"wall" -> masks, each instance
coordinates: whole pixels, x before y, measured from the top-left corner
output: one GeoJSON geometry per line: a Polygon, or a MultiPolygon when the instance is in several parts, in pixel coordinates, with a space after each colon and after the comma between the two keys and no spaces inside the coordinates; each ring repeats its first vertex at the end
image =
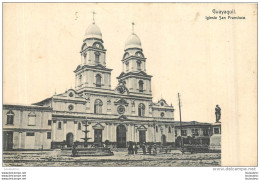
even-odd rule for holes
{"type": "Polygon", "coordinates": [[[13,149],[45,149],[49,149],[50,145],[51,139],[47,139],[47,132],[51,132],[51,126],[48,126],[48,120],[51,120],[51,112],[49,111],[45,111],[41,109],[35,109],[28,107],[19,106],[18,108],[14,107],[6,109],[4,104],[3,115],[3,131],[12,131],[13,133],[13,149]],[[13,111],[14,115],[14,121],[13,125],[8,125],[6,124],[7,120],[7,115],[6,117],[7,112],[11,109],[13,111]],[[36,117],[34,126],[28,124],[28,116],[31,112],[35,113],[36,117]],[[34,133],[34,136],[26,136],[27,131],[28,132],[34,133]]]}

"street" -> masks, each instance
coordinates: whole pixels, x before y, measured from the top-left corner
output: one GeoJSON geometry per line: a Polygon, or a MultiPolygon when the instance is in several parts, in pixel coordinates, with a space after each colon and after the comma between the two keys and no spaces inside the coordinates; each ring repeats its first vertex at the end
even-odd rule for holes
{"type": "Polygon", "coordinates": [[[127,167],[140,167],[144,166],[155,167],[163,167],[172,166],[177,167],[190,166],[192,167],[197,166],[204,167],[221,166],[221,153],[200,153],[192,154],[188,153],[182,154],[179,150],[174,150],[167,154],[163,153],[155,155],[143,155],[142,153],[134,155],[130,155],[125,151],[113,151],[115,156],[100,156],[72,157],[70,156],[71,152],[68,150],[66,154],[60,150],[55,150],[53,151],[9,151],[3,153],[3,166],[38,166],[43,167],[50,166],[48,167],[63,166],[70,167],[75,166],[79,166],[83,167],[87,166],[98,167],[127,167]]]}

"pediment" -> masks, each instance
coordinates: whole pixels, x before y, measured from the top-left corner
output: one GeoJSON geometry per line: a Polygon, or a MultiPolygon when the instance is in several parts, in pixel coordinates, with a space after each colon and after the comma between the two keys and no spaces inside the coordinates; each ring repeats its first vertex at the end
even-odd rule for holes
{"type": "Polygon", "coordinates": [[[58,96],[62,97],[75,98],[81,98],[83,97],[79,96],[77,92],[73,89],[70,89],[61,94],[55,95],[58,96]]]}
{"type": "Polygon", "coordinates": [[[103,127],[100,123],[98,123],[93,126],[91,127],[94,129],[99,129],[103,130],[104,129],[104,125],[103,127]]]}
{"type": "Polygon", "coordinates": [[[165,107],[169,107],[169,106],[166,101],[167,100],[161,99],[160,100],[159,99],[157,103],[154,103],[155,105],[165,107]]]}
{"type": "Polygon", "coordinates": [[[123,105],[128,106],[129,102],[128,104],[127,101],[125,99],[121,98],[117,100],[113,103],[116,105],[123,105]]]}
{"type": "Polygon", "coordinates": [[[143,125],[142,125],[138,127],[137,130],[142,131],[146,131],[148,129],[143,125]]]}
{"type": "Polygon", "coordinates": [[[123,120],[128,118],[124,115],[121,115],[120,117],[119,115],[119,119],[123,120]]]}

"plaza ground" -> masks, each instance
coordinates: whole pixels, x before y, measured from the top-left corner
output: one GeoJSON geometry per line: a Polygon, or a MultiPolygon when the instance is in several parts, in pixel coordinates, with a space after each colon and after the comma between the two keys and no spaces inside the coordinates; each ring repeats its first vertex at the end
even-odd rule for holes
{"type": "Polygon", "coordinates": [[[173,150],[169,153],[159,153],[156,155],[145,155],[141,153],[134,155],[130,155],[124,150],[113,150],[114,154],[113,156],[99,156],[95,157],[91,156],[85,157],[73,157],[59,150],[53,151],[7,151],[3,153],[3,166],[21,166],[25,167],[30,166],[39,166],[43,167],[48,166],[52,167],[57,166],[64,166],[69,167],[76,166],[87,167],[85,166],[102,167],[127,167],[155,166],[153,167],[170,166],[181,167],[185,166],[198,167],[198,166],[202,167],[209,166],[209,167],[216,166],[221,166],[221,153],[196,153],[192,154],[188,153],[183,154],[178,150],[173,150]]]}

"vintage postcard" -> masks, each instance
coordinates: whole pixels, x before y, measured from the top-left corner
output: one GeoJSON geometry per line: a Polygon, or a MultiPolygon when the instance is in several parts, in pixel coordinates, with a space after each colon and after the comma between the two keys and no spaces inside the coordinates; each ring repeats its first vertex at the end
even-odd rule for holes
{"type": "Polygon", "coordinates": [[[120,167],[207,167],[234,166],[257,166],[257,3],[3,3],[3,60],[2,167],[120,167]]]}

